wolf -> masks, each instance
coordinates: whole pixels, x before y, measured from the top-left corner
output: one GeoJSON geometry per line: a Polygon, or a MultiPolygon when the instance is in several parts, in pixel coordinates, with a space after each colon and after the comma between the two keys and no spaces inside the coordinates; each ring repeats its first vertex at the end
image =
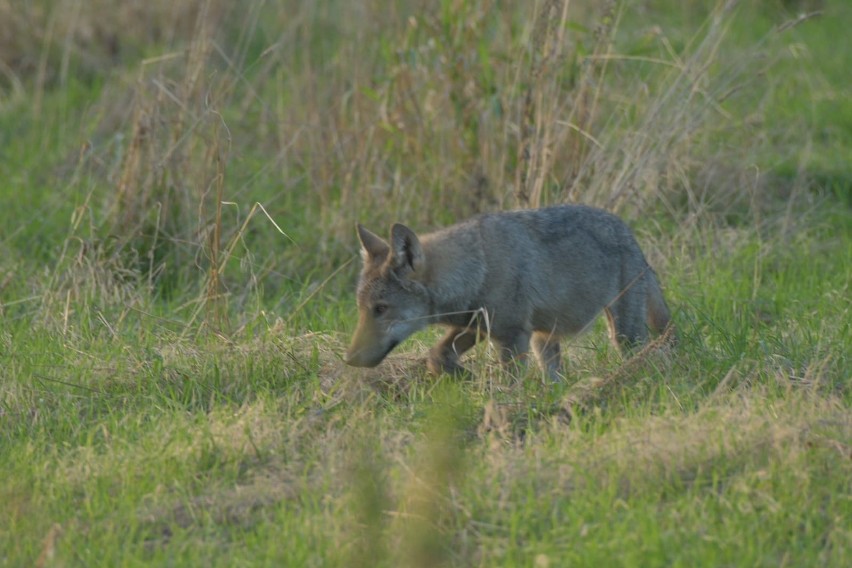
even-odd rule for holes
{"type": "Polygon", "coordinates": [[[551,207],[484,214],[452,226],[420,236],[403,224],[392,224],[388,241],[357,224],[363,265],[357,287],[358,324],[344,362],[357,367],[375,367],[403,340],[431,323],[448,327],[446,334],[429,352],[426,365],[432,373],[465,373],[459,357],[485,337],[497,345],[504,363],[523,358],[531,350],[542,369],[554,380],[561,378],[560,338],[583,332],[602,312],[606,314],[611,340],[622,351],[648,340],[650,330],[660,334],[670,325],[670,313],[657,280],[629,227],[616,216],[601,209],[580,205],[557,205],[551,207]]]}

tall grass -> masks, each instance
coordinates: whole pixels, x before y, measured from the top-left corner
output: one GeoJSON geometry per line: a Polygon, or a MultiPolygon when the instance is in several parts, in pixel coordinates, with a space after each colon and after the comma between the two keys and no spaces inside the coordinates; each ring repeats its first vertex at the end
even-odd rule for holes
{"type": "MultiPolygon", "coordinates": [[[[255,3],[245,13],[213,0],[180,5],[154,3],[147,9],[102,10],[96,3],[63,2],[24,9],[5,20],[16,40],[5,47],[10,94],[27,84],[35,93],[34,114],[48,86],[68,84],[71,70],[77,81],[104,81],[100,100],[91,107],[93,122],[81,127],[87,139],[70,195],[92,195],[77,205],[90,208],[96,237],[116,239],[110,248],[140,258],[127,262],[169,291],[214,274],[209,267],[221,263],[213,249],[237,235],[242,217],[260,201],[283,226],[297,225],[296,243],[322,252],[324,271],[338,265],[351,245],[351,226],[356,219],[384,223],[401,217],[418,226],[438,225],[482,210],[570,201],[596,204],[633,217],[656,211],[675,221],[711,210],[741,209],[741,196],[756,195],[768,182],[754,174],[751,162],[724,149],[742,119],[728,101],[742,90],[755,87],[752,76],[766,71],[764,62],[741,52],[735,62],[725,58],[725,37],[736,15],[737,2],[719,3],[689,40],[677,48],[662,27],[622,30],[631,5],[546,1],[523,7],[501,2],[406,3],[389,10],[380,2],[322,7],[298,2],[255,3]],[[36,44],[41,55],[35,68],[25,56],[36,44]],[[106,75],[93,72],[108,66],[115,70],[106,75]]],[[[299,273],[309,269],[303,253],[267,227],[254,222],[240,238],[250,250],[273,250],[299,273]]],[[[267,257],[253,260],[266,267],[265,279],[280,285],[267,257]]]]}

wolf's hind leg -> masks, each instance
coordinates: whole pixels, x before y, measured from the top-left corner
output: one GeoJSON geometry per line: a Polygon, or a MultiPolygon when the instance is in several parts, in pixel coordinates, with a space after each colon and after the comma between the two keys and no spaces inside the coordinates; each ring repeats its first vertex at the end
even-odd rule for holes
{"type": "Polygon", "coordinates": [[[644,287],[637,285],[624,292],[622,296],[605,309],[611,339],[614,345],[622,352],[629,351],[637,345],[647,341],[648,331],[646,324],[646,316],[647,310],[644,287]]]}
{"type": "Polygon", "coordinates": [[[561,359],[559,338],[554,336],[550,333],[536,332],[532,335],[531,342],[531,346],[538,362],[543,371],[547,372],[551,380],[555,382],[560,381],[561,359]]]}
{"type": "Polygon", "coordinates": [[[459,362],[460,356],[475,345],[480,335],[478,330],[469,328],[452,328],[445,335],[430,351],[427,361],[427,368],[434,374],[446,373],[456,375],[465,373],[465,369],[459,362]]]}

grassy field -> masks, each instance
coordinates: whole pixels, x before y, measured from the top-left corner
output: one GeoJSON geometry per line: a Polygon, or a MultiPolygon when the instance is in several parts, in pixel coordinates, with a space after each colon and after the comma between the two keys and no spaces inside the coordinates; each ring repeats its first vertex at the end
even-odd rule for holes
{"type": "Polygon", "coordinates": [[[852,3],[828,0],[563,2],[482,0],[321,2],[37,0],[25,4],[0,1],[0,390],[0,566],[847,566],[852,558],[852,289],[852,35],[852,3]],[[679,333],[679,346],[621,357],[606,341],[603,323],[567,343],[565,383],[550,385],[534,367],[517,377],[499,366],[492,346],[480,345],[466,359],[473,378],[429,377],[423,359],[436,330],[420,332],[374,370],[349,369],[341,357],[356,320],[354,286],[359,266],[355,221],[382,232],[395,220],[425,232],[481,212],[559,202],[585,202],[619,213],[631,226],[662,282],[679,333]]]}

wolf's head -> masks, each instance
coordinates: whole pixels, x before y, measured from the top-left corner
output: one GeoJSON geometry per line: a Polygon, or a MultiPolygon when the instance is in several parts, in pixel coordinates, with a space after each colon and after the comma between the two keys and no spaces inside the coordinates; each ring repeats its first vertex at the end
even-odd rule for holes
{"type": "Polygon", "coordinates": [[[394,224],[391,229],[390,244],[359,224],[357,230],[362,247],[363,266],[357,289],[357,301],[359,312],[359,323],[345,358],[346,364],[362,367],[373,367],[379,364],[392,349],[413,333],[428,324],[431,308],[430,294],[423,282],[426,269],[426,259],[418,238],[412,230],[402,224],[394,224]]]}

